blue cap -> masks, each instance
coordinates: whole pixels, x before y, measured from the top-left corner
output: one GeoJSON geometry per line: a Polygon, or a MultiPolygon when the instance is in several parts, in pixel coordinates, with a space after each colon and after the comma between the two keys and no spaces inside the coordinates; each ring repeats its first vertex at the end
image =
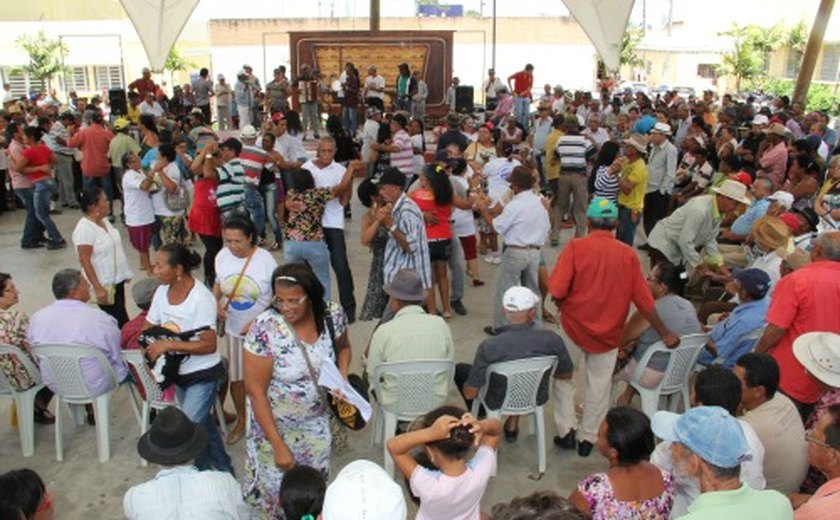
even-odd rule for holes
{"type": "Polygon", "coordinates": [[[754,298],[759,299],[764,297],[767,293],[770,287],[770,277],[765,271],[755,268],[737,269],[733,270],[733,278],[739,282],[742,288],[754,298]]]}
{"type": "Polygon", "coordinates": [[[651,427],[655,435],[666,441],[679,442],[706,462],[721,468],[735,468],[746,460],[750,460],[749,449],[743,430],[738,420],[730,415],[728,411],[718,406],[704,406],[691,409],[681,415],[665,411],[655,412],[651,422],[651,427]]]}
{"type": "Polygon", "coordinates": [[[588,218],[603,219],[614,219],[618,218],[618,209],[615,203],[608,199],[599,196],[593,198],[587,209],[586,214],[588,218]]]}

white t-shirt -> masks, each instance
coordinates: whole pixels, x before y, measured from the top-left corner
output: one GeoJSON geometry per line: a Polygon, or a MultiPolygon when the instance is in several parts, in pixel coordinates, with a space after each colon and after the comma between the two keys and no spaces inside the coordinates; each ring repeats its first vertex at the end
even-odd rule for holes
{"type": "Polygon", "coordinates": [[[371,98],[375,98],[384,99],[384,92],[366,90],[372,87],[384,89],[385,85],[385,79],[380,75],[372,76],[368,75],[365,80],[366,97],[371,98]]]}
{"type": "Polygon", "coordinates": [[[412,493],[419,498],[421,504],[415,520],[435,520],[445,518],[451,520],[480,520],[480,503],[490,477],[495,473],[497,462],[496,449],[481,445],[475,455],[467,464],[467,469],[462,475],[455,477],[444,475],[441,471],[428,470],[418,465],[410,477],[410,485],[412,493]]]}
{"type": "MultiPolygon", "coordinates": [[[[170,305],[167,294],[169,289],[169,285],[161,285],[155,292],[150,309],[146,318],[147,322],[153,325],[158,325],[174,332],[182,332],[197,329],[203,327],[214,327],[217,315],[216,301],[212,293],[201,283],[196,281],[186,299],[180,305],[170,305]]],[[[179,370],[179,376],[215,367],[221,360],[218,351],[210,354],[200,355],[192,355],[183,361],[179,370]]]]}
{"type": "MultiPolygon", "coordinates": [[[[236,290],[235,296],[227,308],[225,324],[225,331],[233,336],[242,337],[242,329],[268,307],[273,295],[272,286],[272,274],[278,263],[269,252],[261,248],[257,248],[253,253],[253,257],[236,290]]],[[[220,286],[222,294],[226,297],[232,293],[247,258],[241,258],[234,255],[226,246],[217,255],[215,259],[216,281],[220,286]]]]}
{"type": "Polygon", "coordinates": [[[302,133],[295,135],[293,135],[287,132],[276,138],[275,150],[279,148],[279,152],[287,162],[297,161],[298,160],[308,158],[302,141],[304,134],[302,133]]]}
{"type": "MultiPolygon", "coordinates": [[[[154,210],[154,214],[158,216],[167,217],[183,215],[184,211],[171,211],[166,205],[164,199],[164,194],[165,188],[160,181],[160,189],[152,195],[152,202],[154,210]]],[[[166,166],[161,174],[167,175],[172,181],[181,186],[181,174],[176,162],[173,162],[166,166]]]]}
{"type": "MultiPolygon", "coordinates": [[[[302,168],[310,171],[314,179],[316,188],[331,188],[340,184],[346,170],[344,166],[334,161],[329,165],[322,169],[317,167],[314,162],[310,160],[303,165],[302,168]]],[[[329,200],[326,204],[322,218],[322,228],[344,229],[344,212],[343,207],[339,199],[334,197],[329,200]]]]}
{"type": "Polygon", "coordinates": [[[510,185],[508,179],[514,168],[522,164],[516,159],[510,160],[504,157],[491,159],[483,168],[483,173],[487,179],[487,187],[488,195],[492,202],[498,202],[501,198],[502,194],[508,190],[510,185]]]}
{"type": "MultiPolygon", "coordinates": [[[[452,212],[452,232],[457,237],[466,237],[475,235],[476,231],[475,218],[472,211],[453,207],[452,212]]],[[[463,198],[467,198],[469,189],[469,184],[467,179],[462,176],[450,175],[450,180],[456,193],[463,198]]]]}
{"type": "Polygon", "coordinates": [[[160,118],[164,115],[164,111],[160,104],[156,102],[150,104],[146,101],[142,101],[138,106],[141,115],[151,115],[156,118],[160,118]]]}
{"type": "Polygon", "coordinates": [[[72,235],[72,241],[75,248],[84,245],[93,247],[91,262],[100,284],[105,285],[114,285],[130,279],[134,275],[131,271],[124,252],[119,231],[110,224],[107,220],[103,219],[104,228],[98,225],[86,217],[82,217],[77,224],[72,235]]]}
{"type": "Polygon", "coordinates": [[[141,189],[140,185],[147,178],[144,174],[135,170],[128,169],[124,172],[122,181],[124,212],[127,226],[142,226],[150,224],[154,222],[155,213],[150,193],[141,189]]]}

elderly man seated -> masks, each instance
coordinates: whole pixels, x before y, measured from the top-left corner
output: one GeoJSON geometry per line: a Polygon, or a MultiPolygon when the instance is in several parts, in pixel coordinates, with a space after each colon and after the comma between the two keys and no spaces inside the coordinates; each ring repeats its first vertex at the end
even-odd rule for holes
{"type": "MultiPolygon", "coordinates": [[[[52,281],[52,292],[57,300],[35,313],[31,318],[27,338],[30,344],[36,347],[40,344],[79,344],[102,350],[114,371],[118,382],[124,382],[128,376],[128,370],[121,358],[120,341],[120,330],[115,319],[101,310],[86,304],[90,299],[90,285],[78,269],[64,269],[55,274],[52,281]]],[[[89,391],[96,396],[110,390],[111,381],[109,375],[104,373],[98,361],[91,358],[84,358],[81,363],[82,373],[89,391]]],[[[44,383],[54,391],[53,380],[49,372],[42,365],[41,369],[44,383]]],[[[93,423],[93,414],[88,410],[88,422],[93,423]]]]}
{"type": "Polygon", "coordinates": [[[681,516],[672,509],[672,517],[686,520],[717,519],[723,520],[738,519],[791,520],[793,516],[790,502],[783,494],[770,490],[756,490],[740,480],[742,463],[749,453],[749,447],[741,424],[725,409],[715,406],[691,408],[683,416],[661,410],[654,415],[651,425],[656,436],[670,442],[671,456],[681,475],[699,481],[701,494],[690,504],[687,515],[681,516]]]}
{"type": "MultiPolygon", "coordinates": [[[[571,379],[574,368],[562,339],[555,332],[538,327],[534,320],[539,307],[540,298],[527,287],[516,286],[510,288],[504,293],[502,301],[502,311],[510,324],[499,329],[499,335],[484,340],[478,347],[473,364],[460,363],[456,366],[455,383],[464,398],[467,408],[471,409],[473,399],[477,397],[480,389],[486,382],[487,369],[491,364],[522,359],[545,356],[557,356],[558,361],[553,377],[560,379],[571,379]]],[[[484,402],[492,409],[500,408],[505,396],[507,383],[505,377],[494,374],[488,383],[488,390],[484,402]]],[[[518,432],[518,415],[507,418],[504,426],[506,439],[511,442],[516,439],[518,432]]],[[[548,400],[550,381],[547,374],[541,383],[537,400],[540,405],[548,400]]]]}
{"type": "Polygon", "coordinates": [[[796,407],[789,398],[778,391],[780,376],[779,367],[775,359],[766,354],[748,353],[738,359],[733,371],[741,382],[742,390],[741,408],[745,411],[741,419],[752,426],[765,448],[764,471],[768,489],[773,489],[787,495],[798,492],[808,470],[808,450],[805,438],[805,430],[796,407]]]}
{"type": "MultiPolygon", "coordinates": [[[[367,374],[372,377],[377,367],[384,363],[418,360],[453,360],[454,352],[454,345],[448,324],[439,316],[427,314],[421,306],[425,298],[425,292],[422,279],[416,271],[409,269],[400,269],[383,289],[389,296],[389,307],[394,314],[394,318],[378,327],[373,334],[367,354],[367,374]]],[[[396,382],[391,378],[385,377],[381,383],[382,395],[376,396],[380,403],[386,406],[394,404],[397,398],[396,391],[396,382]]],[[[441,376],[431,390],[443,398],[448,394],[449,381],[441,376]]]]}
{"type": "Polygon", "coordinates": [[[736,270],[733,275],[733,279],[727,286],[727,291],[736,295],[740,302],[725,319],[718,322],[710,331],[706,349],[700,354],[697,363],[706,367],[716,362],[722,364],[727,368],[732,368],[739,357],[753,348],[754,344],[740,340],[745,336],[765,326],[770,299],[766,297],[770,287],[770,279],[765,271],[753,269],[736,270]]]}

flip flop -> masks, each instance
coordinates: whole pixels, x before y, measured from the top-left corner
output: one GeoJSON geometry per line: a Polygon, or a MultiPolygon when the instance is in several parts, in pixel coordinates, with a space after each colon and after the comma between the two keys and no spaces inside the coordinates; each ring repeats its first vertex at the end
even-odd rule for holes
{"type": "Polygon", "coordinates": [[[542,314],[543,321],[547,323],[554,324],[558,323],[557,317],[550,313],[547,312],[542,314]]]}

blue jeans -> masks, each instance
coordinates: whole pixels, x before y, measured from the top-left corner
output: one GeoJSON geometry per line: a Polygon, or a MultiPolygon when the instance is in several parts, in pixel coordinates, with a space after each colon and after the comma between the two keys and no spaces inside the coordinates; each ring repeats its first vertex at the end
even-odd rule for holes
{"type": "Polygon", "coordinates": [[[357,108],[345,106],[343,109],[343,121],[344,127],[348,134],[351,138],[355,137],[357,130],[357,112],[357,108]]]}
{"type": "Polygon", "coordinates": [[[52,196],[57,193],[57,185],[54,179],[48,179],[34,183],[33,189],[34,209],[36,217],[46,231],[50,242],[58,242],[64,240],[50,216],[50,204],[52,196]]]}
{"type": "Polygon", "coordinates": [[[618,224],[616,237],[617,239],[633,248],[635,234],[638,222],[638,217],[635,223],[632,220],[632,210],[623,206],[619,206],[618,224]]]}
{"type": "Polygon", "coordinates": [[[324,228],[323,231],[326,244],[329,252],[331,265],[336,277],[339,289],[340,302],[345,312],[348,316],[355,316],[356,307],[356,303],[354,295],[354,283],[347,256],[347,251],[344,233],[344,229],[332,228],[324,228]]]}
{"type": "Polygon", "coordinates": [[[517,121],[521,124],[525,131],[529,130],[530,116],[530,105],[531,101],[529,98],[516,96],[514,98],[514,115],[517,121]]]}
{"type": "Polygon", "coordinates": [[[246,185],[244,191],[244,204],[255,226],[257,234],[261,237],[264,232],[265,226],[265,209],[262,197],[257,186],[250,185],[246,185]]]}
{"type": "Polygon", "coordinates": [[[271,225],[275,240],[275,243],[280,244],[282,241],[282,234],[280,224],[276,212],[277,207],[276,192],[277,189],[276,184],[270,184],[261,188],[265,201],[265,211],[267,218],[271,225]]]}
{"type": "Polygon", "coordinates": [[[39,221],[35,213],[34,200],[34,188],[17,188],[14,190],[15,194],[24,206],[26,210],[26,216],[21,241],[21,246],[27,246],[36,245],[43,235],[44,229],[43,225],[39,221]]]}
{"type": "Polygon", "coordinates": [[[192,421],[205,427],[208,434],[208,442],[206,448],[195,460],[195,466],[200,470],[212,470],[225,471],[233,475],[234,473],[230,458],[226,452],[222,438],[217,425],[211,418],[210,411],[216,402],[219,380],[198,383],[185,387],[175,386],[177,399],[183,412],[192,421]]]}
{"type": "Polygon", "coordinates": [[[286,263],[306,261],[312,269],[314,273],[323,286],[325,291],[325,300],[329,301],[331,298],[331,287],[329,270],[330,268],[330,253],[324,241],[302,241],[286,240],[284,243],[284,259],[286,263]]]}
{"type": "Polygon", "coordinates": [[[109,201],[113,201],[114,197],[112,178],[112,174],[109,172],[108,174],[99,177],[83,176],[82,179],[83,190],[87,190],[92,186],[97,186],[103,189],[109,201]]]}

